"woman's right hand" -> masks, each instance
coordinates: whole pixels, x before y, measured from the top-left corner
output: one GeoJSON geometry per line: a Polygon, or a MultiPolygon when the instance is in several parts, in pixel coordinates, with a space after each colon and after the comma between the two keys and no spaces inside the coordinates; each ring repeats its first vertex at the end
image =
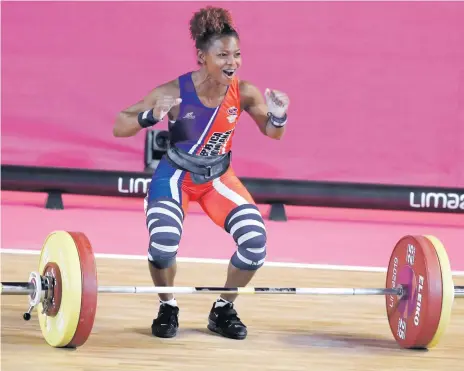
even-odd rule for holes
{"type": "Polygon", "coordinates": [[[167,95],[161,97],[157,99],[155,105],[153,109],[153,115],[156,120],[161,121],[172,108],[173,107],[180,104],[183,100],[180,98],[176,98],[172,96],[167,95]]]}

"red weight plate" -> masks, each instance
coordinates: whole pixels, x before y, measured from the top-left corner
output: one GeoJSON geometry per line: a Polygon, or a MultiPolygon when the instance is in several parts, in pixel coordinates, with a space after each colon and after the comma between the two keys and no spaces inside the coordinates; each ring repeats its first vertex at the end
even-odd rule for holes
{"type": "Polygon", "coordinates": [[[73,239],[78,250],[81,270],[82,288],[82,295],[79,322],[75,333],[72,339],[68,344],[67,347],[78,347],[84,344],[87,340],[92,330],[95,318],[97,306],[97,297],[98,291],[96,266],[92,248],[88,239],[83,233],[77,232],[69,232],[73,239]]]}
{"type": "Polygon", "coordinates": [[[403,298],[391,295],[386,296],[387,315],[391,331],[399,345],[404,348],[425,348],[434,336],[438,328],[440,318],[443,296],[440,263],[432,243],[423,236],[404,236],[396,245],[391,256],[387,272],[386,287],[393,288],[401,285],[407,289],[407,295],[403,298]]]}

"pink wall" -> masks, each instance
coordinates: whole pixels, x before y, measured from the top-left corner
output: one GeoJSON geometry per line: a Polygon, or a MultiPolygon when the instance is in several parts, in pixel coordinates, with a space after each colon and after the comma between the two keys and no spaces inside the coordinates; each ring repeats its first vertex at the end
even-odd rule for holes
{"type": "MultiPolygon", "coordinates": [[[[464,185],[464,3],[460,2],[359,2],[221,3],[232,11],[241,32],[244,63],[240,77],[253,81],[262,89],[269,87],[285,90],[292,98],[288,131],[283,141],[273,141],[262,136],[248,118],[243,118],[235,136],[234,167],[241,176],[460,186],[464,185]]],[[[143,135],[128,139],[113,139],[111,131],[114,117],[119,110],[135,102],[154,86],[195,67],[194,52],[188,33],[188,20],[192,13],[205,3],[193,2],[138,3],[120,2],[44,3],[2,2],[2,163],[130,170],[142,170],[143,135]]]]}

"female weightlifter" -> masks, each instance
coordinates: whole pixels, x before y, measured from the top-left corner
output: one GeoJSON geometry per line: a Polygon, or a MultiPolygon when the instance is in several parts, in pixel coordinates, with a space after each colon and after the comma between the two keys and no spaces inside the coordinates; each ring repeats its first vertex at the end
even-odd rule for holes
{"type": "MultiPolygon", "coordinates": [[[[114,125],[113,134],[117,137],[129,137],[135,135],[144,128],[151,127],[167,116],[169,121],[170,144],[166,153],[154,172],[144,203],[149,240],[148,254],[149,270],[155,286],[173,286],[177,268],[176,257],[183,230],[183,222],[187,212],[189,201],[197,201],[210,219],[233,237],[237,248],[230,261],[225,287],[242,287],[248,284],[257,270],[263,265],[266,254],[266,231],[263,219],[253,199],[235,174],[230,164],[232,141],[237,122],[242,112],[246,111],[256,123],[263,134],[274,139],[279,139],[283,136],[287,120],[288,96],[282,92],[266,89],[263,97],[255,85],[236,76],[241,63],[239,35],[234,26],[230,13],[223,8],[207,7],[194,14],[190,22],[190,34],[195,43],[199,68],[195,71],[186,73],[153,89],[142,100],[119,113],[114,125]]],[[[240,320],[234,307],[237,294],[227,294],[219,297],[212,306],[208,320],[208,329],[229,338],[246,339],[248,329],[240,320]]],[[[158,315],[152,322],[152,334],[158,337],[173,337],[177,334],[179,310],[175,297],[171,294],[159,294],[160,304],[158,315]]]]}

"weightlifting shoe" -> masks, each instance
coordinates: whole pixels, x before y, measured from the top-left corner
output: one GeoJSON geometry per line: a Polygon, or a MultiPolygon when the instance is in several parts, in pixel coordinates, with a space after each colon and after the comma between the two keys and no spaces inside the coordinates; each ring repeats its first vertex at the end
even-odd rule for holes
{"type": "Polygon", "coordinates": [[[243,324],[238,316],[233,304],[227,301],[226,304],[222,306],[216,306],[216,303],[214,303],[209,315],[208,320],[208,324],[207,328],[211,331],[219,334],[225,337],[233,339],[242,340],[246,338],[247,334],[247,327],[243,324]]]}
{"type": "Polygon", "coordinates": [[[160,306],[157,318],[153,320],[153,323],[151,327],[153,335],[157,337],[164,338],[171,338],[176,336],[179,325],[178,319],[179,309],[177,306],[173,306],[166,304],[162,303],[160,306]]]}

